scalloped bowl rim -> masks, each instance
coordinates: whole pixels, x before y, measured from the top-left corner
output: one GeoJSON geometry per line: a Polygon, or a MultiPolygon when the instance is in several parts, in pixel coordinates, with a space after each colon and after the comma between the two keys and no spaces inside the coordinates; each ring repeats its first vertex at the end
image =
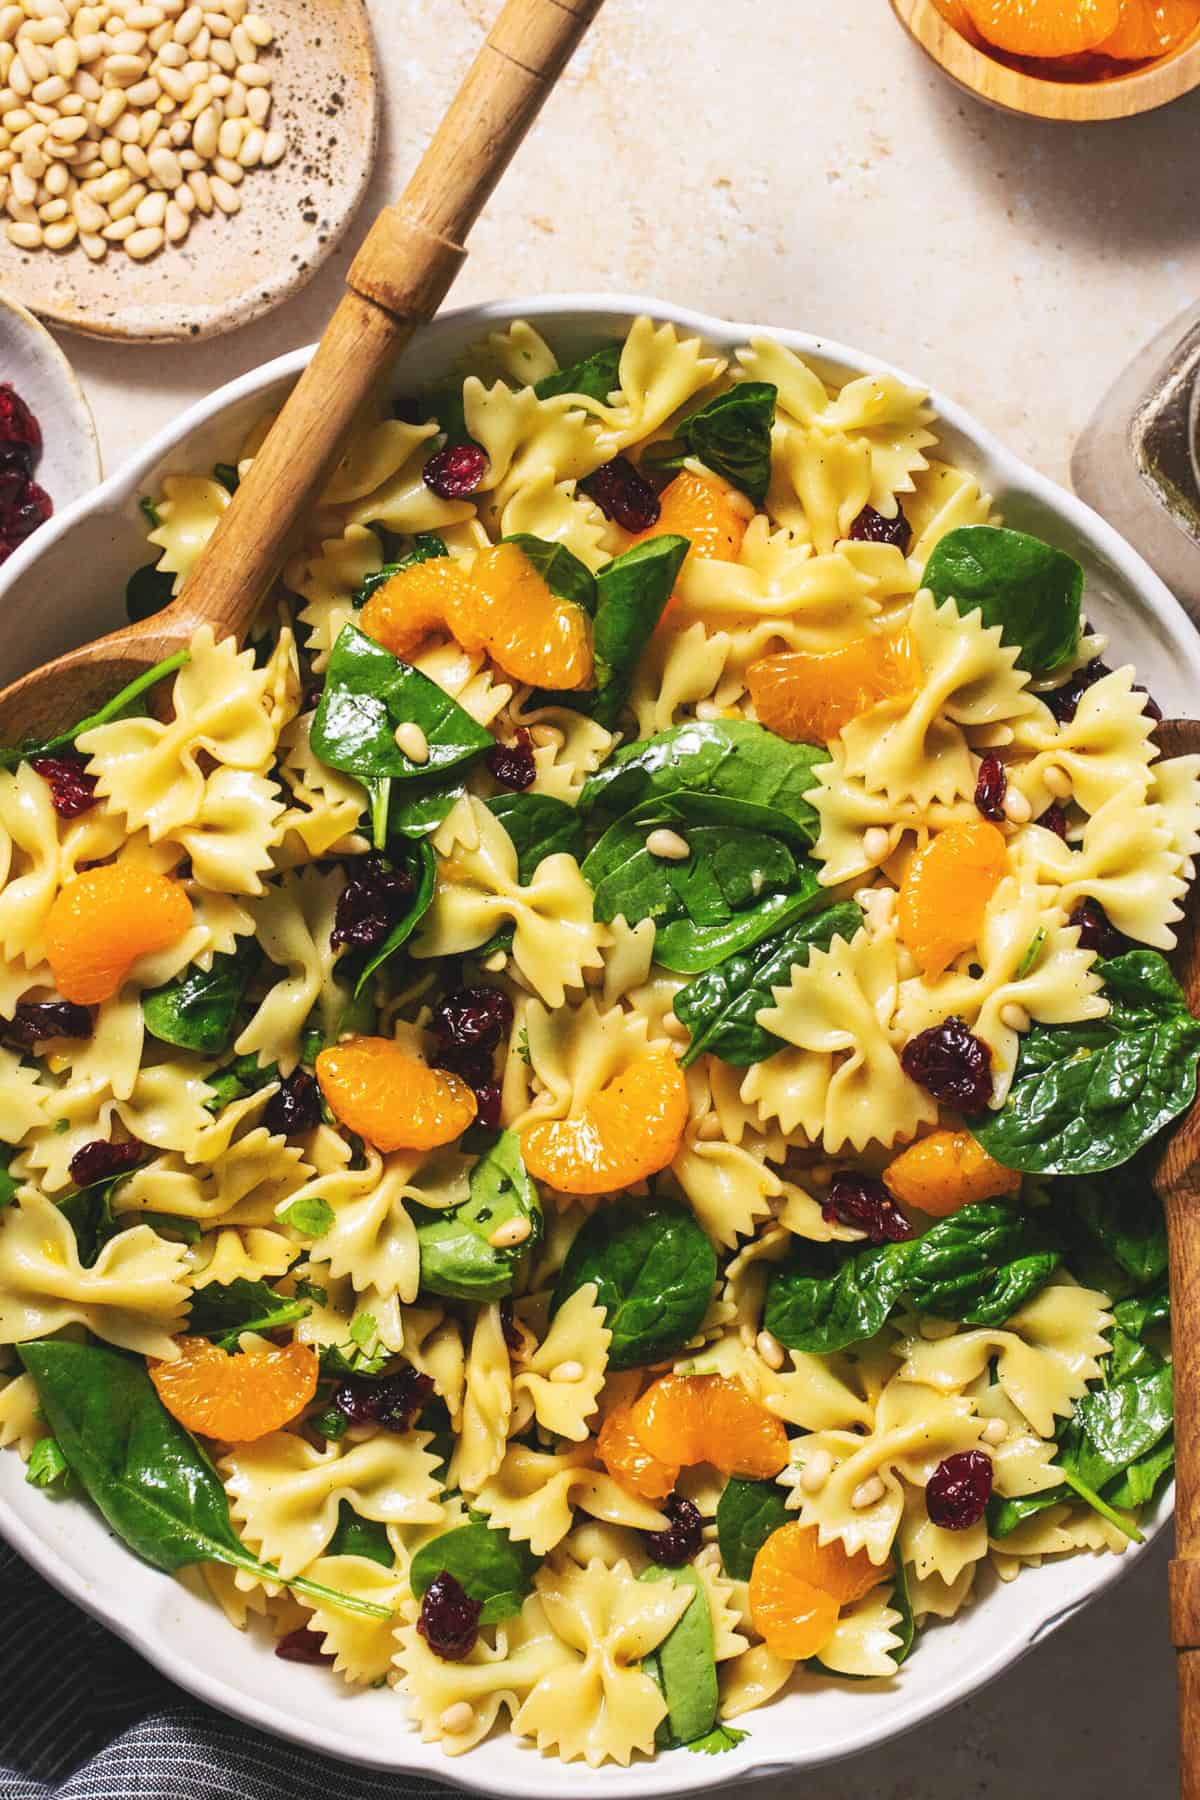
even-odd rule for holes
{"type": "MultiPolygon", "coordinates": [[[[1099,1558],[1084,1552],[1028,1571],[927,1633],[897,1682],[846,1683],[800,1675],[798,1688],[745,1718],[749,1737],[730,1753],[682,1765],[682,1752],[622,1767],[554,1764],[505,1733],[452,1760],[408,1729],[401,1703],[389,1692],[350,1693],[321,1671],[275,1660],[267,1636],[233,1631],[215,1605],[136,1560],[93,1512],[78,1502],[52,1503],[25,1483],[18,1456],[0,1456],[0,1532],[37,1571],[191,1694],[238,1719],[316,1750],[368,1767],[415,1774],[490,1794],[527,1797],[573,1789],[595,1799],[671,1794],[812,1768],[875,1747],[935,1717],[997,1676],[1130,1570],[1170,1519],[1174,1490],[1164,1492],[1146,1523],[1146,1545],[1099,1558]]],[[[1094,618],[1130,608],[1156,663],[1143,673],[1168,696],[1200,692],[1200,636],[1182,608],[1137,552],[1083,503],[1015,457],[959,405],[927,389],[938,414],[939,441],[983,474],[1007,517],[1048,531],[1079,554],[1089,570],[1089,610],[1094,618]]],[[[889,362],[813,334],[728,321],[650,297],[587,292],[477,305],[442,314],[400,365],[419,369],[448,344],[452,359],[488,331],[525,317],[555,336],[587,340],[644,312],[725,345],[766,334],[824,365],[851,373],[891,373],[926,388],[889,362]]],[[[51,520],[0,572],[0,600],[44,561],[76,526],[90,521],[133,529],[144,478],[170,458],[187,467],[186,443],[234,407],[295,378],[311,354],[310,345],[261,365],[191,406],[102,484],[51,520]]]]}

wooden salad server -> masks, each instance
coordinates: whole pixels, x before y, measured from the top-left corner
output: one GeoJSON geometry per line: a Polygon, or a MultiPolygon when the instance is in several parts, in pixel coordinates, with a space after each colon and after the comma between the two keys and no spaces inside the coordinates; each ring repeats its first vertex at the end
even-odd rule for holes
{"type": "MultiPolygon", "coordinates": [[[[1200,1800],[1200,1102],[1194,1104],[1168,1138],[1155,1169],[1154,1184],[1166,1211],[1171,1299],[1176,1457],[1176,1553],[1168,1571],[1172,1638],[1176,1649],[1182,1800],[1200,1800]]],[[[1189,890],[1180,927],[1176,971],[1191,1011],[1200,1015],[1200,885],[1197,881],[1189,890]]],[[[1156,727],[1155,737],[1164,757],[1200,753],[1200,720],[1166,720],[1156,727]]]]}
{"type": "Polygon", "coordinates": [[[260,601],[280,569],[291,527],[321,491],[357,413],[421,323],[433,318],[466,257],[462,243],[600,5],[602,0],[507,0],[400,199],[378,216],[347,273],[347,289],[299,380],[180,594],[163,611],[59,657],[0,690],[0,744],[39,742],[92,712],[147,669],[186,648],[195,630],[207,622],[220,637],[244,638],[260,601]]]}

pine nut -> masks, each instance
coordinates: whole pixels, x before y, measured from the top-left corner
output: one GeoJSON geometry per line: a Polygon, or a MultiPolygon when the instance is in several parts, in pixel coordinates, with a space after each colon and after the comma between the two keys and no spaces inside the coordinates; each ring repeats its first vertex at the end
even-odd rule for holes
{"type": "Polygon", "coordinates": [[[773,1333],[764,1329],[759,1332],[755,1341],[755,1346],[761,1359],[773,1370],[777,1371],[782,1369],[786,1360],[783,1346],[773,1333]]]}
{"type": "Polygon", "coordinates": [[[253,12],[248,12],[242,22],[245,32],[255,46],[259,48],[266,48],[274,41],[275,33],[267,19],[261,15],[253,12]]]}
{"type": "MultiPolygon", "coordinates": [[[[184,182],[176,191],[170,204],[177,207],[186,214],[190,214],[196,206],[195,196],[187,185],[185,176],[184,182]]],[[[169,205],[168,214],[171,210],[169,205]]]]}
{"type": "Polygon", "coordinates": [[[104,228],[101,235],[107,242],[122,242],[132,235],[137,228],[135,219],[130,215],[114,221],[104,228]]]}
{"type": "Polygon", "coordinates": [[[1030,1015],[1024,1007],[1013,1001],[1000,1006],[999,1013],[1000,1022],[1008,1029],[1018,1032],[1025,1032],[1029,1030],[1031,1023],[1030,1015]]]}
{"type": "Polygon", "coordinates": [[[216,112],[211,106],[206,108],[195,121],[192,132],[192,144],[197,153],[208,161],[216,155],[220,128],[216,112]]]}
{"type": "Polygon", "coordinates": [[[212,95],[223,100],[230,94],[232,84],[229,76],[220,70],[216,70],[209,77],[208,86],[212,95]]]}
{"type": "Polygon", "coordinates": [[[827,1450],[818,1449],[807,1458],[799,1479],[799,1484],[803,1491],[812,1494],[819,1492],[826,1484],[833,1470],[834,1464],[832,1456],[827,1450]]]}
{"type": "Polygon", "coordinates": [[[571,1359],[563,1361],[552,1368],[549,1374],[549,1378],[552,1383],[563,1385],[580,1381],[585,1373],[584,1366],[580,1361],[571,1359]]]}
{"type": "Polygon", "coordinates": [[[183,148],[178,153],[178,158],[181,168],[186,173],[203,169],[203,160],[192,148],[183,148]]]}
{"type": "Polygon", "coordinates": [[[985,1425],[980,1435],[982,1441],[994,1447],[1004,1442],[1009,1434],[1007,1423],[1001,1418],[993,1418],[985,1425]]]}
{"type": "Polygon", "coordinates": [[[648,834],[645,840],[645,848],[650,855],[664,860],[679,861],[688,859],[691,854],[690,844],[679,833],[667,828],[657,828],[648,834]]]}
{"type": "Polygon", "coordinates": [[[272,100],[269,90],[261,89],[253,89],[247,96],[247,115],[253,124],[264,126],[271,110],[272,100]]]}
{"type": "Polygon", "coordinates": [[[219,155],[213,161],[212,166],[215,174],[233,187],[239,186],[244,179],[245,172],[239,163],[219,155]]]}
{"type": "Polygon", "coordinates": [[[236,54],[229,43],[218,38],[211,42],[208,54],[219,69],[224,73],[232,74],[237,66],[237,59],[236,54]]]}
{"type": "Polygon", "coordinates": [[[132,176],[125,167],[113,168],[106,176],[98,180],[93,191],[96,199],[107,206],[128,190],[132,182],[132,176]]]}
{"type": "Polygon", "coordinates": [[[124,247],[129,255],[139,261],[146,260],[163,247],[165,235],[162,229],[158,227],[136,229],[125,241],[124,247]]]}
{"type": "Polygon", "coordinates": [[[191,48],[192,55],[197,58],[206,57],[209,53],[211,42],[211,34],[206,26],[202,26],[192,43],[191,48]]]}
{"type": "Polygon", "coordinates": [[[6,211],[13,220],[19,223],[39,224],[36,209],[33,204],[22,202],[16,199],[15,195],[9,194],[6,203],[6,211]]]}
{"type": "Polygon", "coordinates": [[[108,57],[104,66],[104,80],[106,86],[115,86],[127,90],[143,78],[147,64],[143,57],[126,54],[113,54],[108,57]]]}
{"type": "Polygon", "coordinates": [[[17,166],[12,171],[11,184],[13,196],[23,205],[31,205],[35,202],[37,194],[37,184],[22,166],[17,166]]]}
{"type": "Polygon", "coordinates": [[[115,221],[133,215],[138,205],[148,192],[143,183],[134,183],[122,195],[109,206],[110,217],[115,221]]]}
{"type": "Polygon", "coordinates": [[[1043,771],[1043,782],[1049,793],[1056,799],[1063,800],[1070,797],[1073,785],[1070,777],[1066,770],[1059,766],[1051,764],[1043,771]]]}
{"type": "Polygon", "coordinates": [[[100,234],[80,232],[80,242],[86,255],[93,261],[103,260],[107,253],[107,243],[100,234]]]}
{"type": "Polygon", "coordinates": [[[80,68],[73,78],[72,84],[73,92],[86,102],[99,103],[105,91],[88,70],[80,68]]]}
{"type": "MultiPolygon", "coordinates": [[[[394,741],[403,754],[414,764],[423,765],[429,761],[430,747],[425,733],[419,725],[412,721],[405,721],[395,728],[394,741]]],[[[214,182],[214,197],[216,193],[216,183],[214,182]]]]}
{"type": "Polygon", "coordinates": [[[123,160],[125,164],[139,180],[143,180],[149,175],[149,164],[145,153],[139,145],[130,144],[124,147],[123,160]]]}
{"type": "Polygon", "coordinates": [[[231,34],[231,42],[240,63],[247,64],[254,64],[256,60],[256,47],[242,23],[233,27],[231,34]]]}
{"type": "Polygon", "coordinates": [[[223,68],[222,72],[230,82],[229,91],[226,97],[228,115],[240,117],[245,115],[249,92],[243,83],[233,78],[232,70],[223,68]]]}
{"type": "Polygon", "coordinates": [[[1002,803],[1002,810],[1007,820],[1015,825],[1023,825],[1032,818],[1032,806],[1029,800],[1019,789],[1009,788],[1002,803]]]}
{"type": "Polygon", "coordinates": [[[82,233],[98,234],[107,220],[107,213],[92,197],[77,191],[72,198],[72,211],[82,233]]]}
{"type": "Polygon", "coordinates": [[[66,168],[60,164],[54,164],[45,172],[45,188],[55,198],[66,194],[70,183],[70,177],[66,168]]]}
{"type": "Polygon", "coordinates": [[[472,1729],[476,1721],[475,1711],[468,1701],[462,1700],[447,1706],[438,1718],[438,1728],[444,1735],[453,1737],[462,1736],[472,1729]]]}
{"type": "Polygon", "coordinates": [[[488,1241],[491,1246],[498,1249],[512,1248],[522,1243],[530,1236],[531,1228],[530,1221],[522,1215],[516,1214],[498,1226],[489,1236],[488,1241]]]}
{"type": "MultiPolygon", "coordinates": [[[[74,219],[64,219],[47,226],[44,233],[45,245],[52,250],[61,250],[69,247],[75,240],[78,228],[74,219]]],[[[65,202],[55,203],[65,206],[65,202]]]]}
{"type": "Polygon", "coordinates": [[[138,225],[142,227],[161,226],[165,220],[167,203],[165,194],[161,192],[151,192],[140,201],[134,211],[134,216],[138,225]]]}
{"type": "Polygon", "coordinates": [[[246,132],[237,155],[237,162],[244,168],[251,168],[257,166],[261,160],[262,153],[266,140],[266,132],[259,126],[253,126],[246,132]]]}
{"type": "Polygon", "coordinates": [[[110,136],[103,140],[100,147],[100,160],[105,168],[112,169],[121,166],[124,147],[118,139],[110,136]]]}
{"type": "Polygon", "coordinates": [[[888,856],[890,848],[890,835],[886,828],[879,826],[867,828],[863,835],[863,855],[867,862],[876,866],[888,856]]]}
{"type": "Polygon", "coordinates": [[[877,1474],[871,1476],[855,1489],[851,1497],[851,1506],[856,1510],[864,1510],[871,1507],[884,1497],[886,1488],[882,1478],[877,1474]]]}
{"type": "Polygon", "coordinates": [[[239,118],[227,118],[220,128],[218,136],[218,149],[221,156],[230,159],[236,159],[244,137],[244,128],[239,118]]]}
{"type": "Polygon", "coordinates": [[[34,84],[39,83],[51,75],[53,64],[42,48],[26,39],[21,46],[19,57],[34,84]]]}
{"type": "Polygon", "coordinates": [[[86,121],[82,118],[60,117],[49,128],[51,137],[63,143],[73,144],[86,135],[87,129],[86,121]]]}
{"type": "MultiPolygon", "coordinates": [[[[168,242],[174,243],[183,241],[190,229],[190,209],[183,209],[173,198],[165,207],[165,232],[168,242]]],[[[179,189],[182,194],[187,189],[179,189]]]]}
{"type": "Polygon", "coordinates": [[[126,88],[128,100],[131,106],[142,109],[154,106],[162,91],[156,77],[148,77],[126,88]]]}
{"type": "Polygon", "coordinates": [[[19,53],[13,59],[8,74],[8,84],[15,94],[27,96],[31,93],[34,83],[33,78],[26,67],[22,57],[19,53]]]}
{"type": "Polygon", "coordinates": [[[181,185],[184,176],[177,158],[171,150],[163,148],[151,150],[148,157],[151,173],[165,188],[172,191],[181,185]]]}
{"type": "Polygon", "coordinates": [[[113,53],[141,57],[147,46],[146,34],[139,31],[124,30],[111,39],[113,53]]]}
{"type": "Polygon", "coordinates": [[[68,83],[61,74],[55,72],[34,87],[31,99],[44,106],[54,106],[68,94],[68,83]]]}
{"type": "Polygon", "coordinates": [[[224,14],[214,11],[204,11],[204,22],[214,37],[229,38],[234,28],[233,21],[224,14]]]}
{"type": "Polygon", "coordinates": [[[118,88],[111,88],[104,92],[97,104],[96,115],[96,123],[105,131],[115,124],[127,107],[128,102],[125,90],[118,88]]]}
{"type": "Polygon", "coordinates": [[[9,224],[6,229],[9,240],[14,246],[24,249],[40,248],[44,240],[42,228],[39,224],[18,222],[9,224]]]}
{"type": "Polygon", "coordinates": [[[51,224],[61,221],[66,215],[68,211],[67,202],[60,197],[47,200],[37,207],[39,219],[45,224],[51,224]]]}
{"type": "Polygon", "coordinates": [[[208,215],[213,212],[214,202],[208,175],[200,169],[189,172],[187,179],[189,189],[193,193],[196,204],[201,213],[208,215]]]}
{"type": "Polygon", "coordinates": [[[53,46],[52,55],[55,68],[60,77],[69,81],[75,76],[79,68],[81,59],[78,43],[71,37],[59,37],[53,46]]]}
{"type": "Polygon", "coordinates": [[[188,53],[185,47],[173,40],[164,44],[158,53],[158,64],[159,68],[181,69],[189,60],[188,53]]]}
{"type": "Polygon", "coordinates": [[[18,5],[8,5],[0,9],[0,41],[11,42],[19,25],[23,23],[24,18],[23,9],[18,5]]]}
{"type": "Polygon", "coordinates": [[[253,63],[240,63],[236,69],[236,77],[247,88],[269,88],[274,78],[269,70],[253,63]]]}
{"type": "Polygon", "coordinates": [[[203,19],[201,9],[197,6],[188,6],[184,12],[176,21],[173,34],[176,41],[184,45],[190,44],[202,29],[203,19]]]}

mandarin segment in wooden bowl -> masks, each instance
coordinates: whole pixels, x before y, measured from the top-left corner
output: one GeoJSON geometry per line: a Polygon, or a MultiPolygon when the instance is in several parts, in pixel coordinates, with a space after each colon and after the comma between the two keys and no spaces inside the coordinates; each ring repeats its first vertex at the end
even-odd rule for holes
{"type": "Polygon", "coordinates": [[[260,10],[275,30],[275,42],[258,54],[273,76],[271,126],[286,134],[287,152],[273,167],[250,169],[239,187],[241,211],[197,218],[184,243],[167,245],[147,262],[135,262],[115,244],[102,261],[91,262],[77,241],[64,251],[20,249],[0,231],[0,285],[39,316],[69,329],[115,342],[194,340],[234,329],[269,311],[305,284],[343,236],[365,192],[373,164],[378,130],[378,84],[375,56],[364,0],[264,0],[260,10]]]}

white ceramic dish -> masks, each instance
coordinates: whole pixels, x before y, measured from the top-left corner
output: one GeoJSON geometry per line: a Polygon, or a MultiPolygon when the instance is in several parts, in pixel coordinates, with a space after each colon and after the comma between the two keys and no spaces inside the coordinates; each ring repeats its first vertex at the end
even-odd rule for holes
{"type": "MultiPolygon", "coordinates": [[[[53,500],[56,515],[96,486],[101,478],[101,461],[97,433],[91,412],[70,362],[48,331],[28,309],[8,295],[0,291],[0,382],[8,382],[36,413],[43,433],[43,451],[35,477],[53,500]]],[[[43,526],[35,536],[42,543],[43,526]]]]}
{"type": "MultiPolygon", "coordinates": [[[[787,1697],[745,1719],[750,1735],[737,1749],[718,1758],[693,1759],[680,1752],[624,1769],[552,1764],[508,1735],[499,1735],[461,1758],[448,1759],[407,1729],[402,1701],[387,1691],[352,1693],[323,1671],[277,1661],[264,1638],[233,1632],[216,1608],[134,1559],[86,1506],[51,1502],[25,1483],[18,1458],[0,1455],[0,1530],[47,1579],[134,1645],[171,1679],[222,1710],[315,1749],[383,1769],[416,1773],[501,1795],[524,1796],[570,1791],[589,1800],[666,1794],[804,1770],[878,1744],[934,1716],[995,1677],[1126,1571],[1139,1554],[1072,1557],[994,1586],[953,1622],[929,1629],[897,1681],[865,1684],[801,1677],[787,1697]]],[[[5,625],[0,646],[0,682],[119,622],[125,577],[146,555],[137,499],[171,469],[201,469],[230,454],[250,425],[280,397],[309,354],[299,350],[237,380],[188,411],[94,493],[56,519],[0,573],[5,625]]],[[[1146,563],[1087,507],[1010,455],[957,405],[934,394],[941,440],[951,458],[976,470],[1006,518],[1068,548],[1087,568],[1087,615],[1113,636],[1115,652],[1136,657],[1139,673],[1169,713],[1188,714],[1200,692],[1200,635],[1146,563]]],[[[574,295],[468,309],[447,315],[425,333],[398,368],[396,392],[446,372],[487,332],[517,316],[530,317],[566,357],[623,331],[638,311],[670,319],[721,346],[743,343],[758,328],[720,321],[651,299],[574,295]]],[[[879,362],[826,339],[780,330],[772,334],[842,377],[883,368],[879,362]]],[[[1162,1497],[1147,1530],[1152,1537],[1170,1517],[1171,1494],[1162,1497]]]]}

